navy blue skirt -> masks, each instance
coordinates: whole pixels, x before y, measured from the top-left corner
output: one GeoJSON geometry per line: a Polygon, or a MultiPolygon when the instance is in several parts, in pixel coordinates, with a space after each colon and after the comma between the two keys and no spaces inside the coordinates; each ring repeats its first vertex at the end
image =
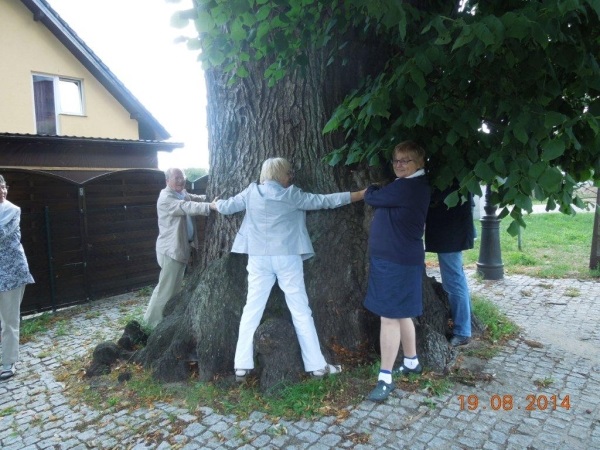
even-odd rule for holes
{"type": "Polygon", "coordinates": [[[367,292],[364,307],[376,315],[387,318],[408,318],[420,316],[423,310],[422,301],[422,281],[424,265],[402,265],[382,259],[371,257],[370,263],[367,292]]]}

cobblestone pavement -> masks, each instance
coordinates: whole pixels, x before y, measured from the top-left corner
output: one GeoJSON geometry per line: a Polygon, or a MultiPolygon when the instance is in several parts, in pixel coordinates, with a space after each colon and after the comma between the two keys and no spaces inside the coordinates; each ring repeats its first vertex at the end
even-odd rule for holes
{"type": "Polygon", "coordinates": [[[511,342],[494,358],[484,363],[483,371],[494,376],[491,382],[479,382],[472,386],[458,384],[448,393],[440,397],[428,397],[422,392],[395,391],[385,404],[374,404],[366,400],[349,410],[348,418],[325,417],[312,421],[307,420],[271,422],[264,414],[255,412],[245,421],[231,415],[223,416],[204,406],[193,412],[161,402],[148,409],[99,411],[71,399],[64,384],[56,379],[56,369],[68,361],[83,357],[98,341],[118,339],[124,316],[145,306],[139,298],[122,296],[76,308],[66,325],[56,326],[21,347],[22,360],[16,377],[0,384],[0,448],[5,449],[200,449],[335,449],[340,448],[373,449],[600,449],[600,283],[592,281],[566,280],[544,280],[512,275],[498,282],[479,281],[469,273],[469,280],[473,293],[492,300],[523,329],[521,336],[511,342]]]}

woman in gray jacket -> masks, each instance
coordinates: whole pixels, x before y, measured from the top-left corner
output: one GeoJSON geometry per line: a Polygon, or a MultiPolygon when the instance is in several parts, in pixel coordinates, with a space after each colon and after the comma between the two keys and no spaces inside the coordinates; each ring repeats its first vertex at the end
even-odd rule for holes
{"type": "Polygon", "coordinates": [[[240,324],[234,364],[236,379],[242,382],[254,367],[253,342],[254,333],[260,323],[270,292],[276,280],[284,293],[299,341],[305,370],[317,377],[341,372],[341,367],[327,363],[321,351],[304,283],[303,270],[303,261],[315,255],[305,222],[306,211],[335,208],[363,199],[364,191],[336,193],[325,195],[306,193],[291,184],[293,173],[289,162],[282,158],[269,158],[263,163],[260,178],[260,184],[252,183],[243,191],[230,199],[216,201],[213,207],[223,214],[232,214],[246,209],[242,224],[233,243],[232,252],[248,254],[248,293],[240,324]]]}
{"type": "Polygon", "coordinates": [[[21,212],[20,208],[7,200],[8,187],[4,178],[0,174],[0,310],[2,353],[2,367],[0,373],[0,380],[6,380],[16,375],[16,364],[19,358],[20,312],[20,307],[23,297],[26,284],[34,283],[21,242],[20,221],[21,212]]]}

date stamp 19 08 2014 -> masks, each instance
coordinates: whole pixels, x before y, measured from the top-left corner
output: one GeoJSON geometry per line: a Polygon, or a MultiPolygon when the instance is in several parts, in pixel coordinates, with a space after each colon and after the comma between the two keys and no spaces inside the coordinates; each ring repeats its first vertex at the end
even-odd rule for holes
{"type": "Polygon", "coordinates": [[[569,394],[561,398],[557,395],[533,394],[526,395],[524,399],[516,399],[513,395],[507,394],[502,395],[498,394],[491,395],[488,399],[482,399],[477,395],[472,394],[470,395],[457,395],[460,410],[464,410],[475,411],[481,409],[485,410],[487,409],[495,411],[506,411],[517,410],[534,411],[555,410],[561,408],[567,410],[571,407],[569,394]]]}

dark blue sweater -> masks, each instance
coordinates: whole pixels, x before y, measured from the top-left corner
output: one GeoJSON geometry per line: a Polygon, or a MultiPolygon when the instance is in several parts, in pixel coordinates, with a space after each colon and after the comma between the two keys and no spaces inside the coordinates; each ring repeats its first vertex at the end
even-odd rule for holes
{"type": "Polygon", "coordinates": [[[365,202],[375,208],[369,236],[369,251],[372,256],[404,265],[419,265],[424,263],[424,252],[423,237],[425,222],[431,194],[431,190],[426,176],[420,176],[413,178],[399,178],[382,188],[375,186],[369,186],[365,194],[365,202]]]}

